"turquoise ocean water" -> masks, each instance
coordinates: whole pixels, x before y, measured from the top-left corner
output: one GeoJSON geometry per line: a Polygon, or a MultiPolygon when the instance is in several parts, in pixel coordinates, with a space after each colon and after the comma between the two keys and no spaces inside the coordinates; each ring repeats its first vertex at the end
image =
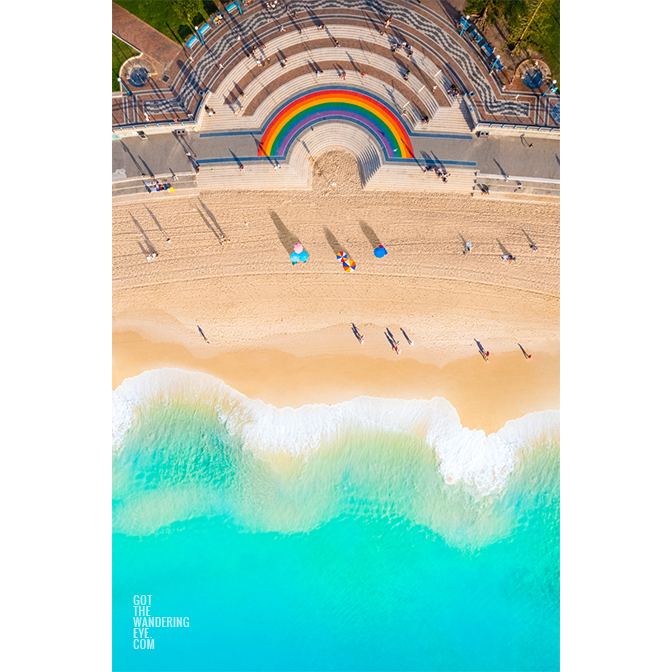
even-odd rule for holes
{"type": "Polygon", "coordinates": [[[342,404],[279,410],[246,398],[211,376],[162,369],[127,380],[113,393],[113,670],[559,670],[559,414],[555,410],[532,414],[511,422],[493,436],[464,428],[447,400],[405,401],[362,397],[342,404]],[[152,640],[154,649],[134,649],[134,595],[152,595],[150,616],[189,617],[189,627],[153,627],[138,638],[152,640]]]}

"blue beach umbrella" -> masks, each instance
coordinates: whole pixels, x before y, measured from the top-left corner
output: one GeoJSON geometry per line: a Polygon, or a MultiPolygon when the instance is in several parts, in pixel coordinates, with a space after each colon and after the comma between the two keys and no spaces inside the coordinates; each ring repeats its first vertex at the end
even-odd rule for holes
{"type": "Polygon", "coordinates": [[[300,255],[295,252],[292,252],[290,255],[290,260],[294,266],[300,259],[300,255]]]}
{"type": "Polygon", "coordinates": [[[304,249],[298,254],[300,261],[301,261],[305,263],[308,259],[309,257],[309,253],[304,249]]]}
{"type": "Polygon", "coordinates": [[[387,255],[387,250],[381,245],[374,249],[374,254],[377,258],[381,258],[387,255]]]}

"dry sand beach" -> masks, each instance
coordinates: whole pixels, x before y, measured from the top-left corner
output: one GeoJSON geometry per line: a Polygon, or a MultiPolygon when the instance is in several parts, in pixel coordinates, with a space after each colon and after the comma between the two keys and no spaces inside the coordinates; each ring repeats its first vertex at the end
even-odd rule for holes
{"type": "Polygon", "coordinates": [[[311,191],[214,191],[195,196],[113,206],[113,386],[146,370],[170,366],[213,374],[244,394],[278,406],[339,402],[363,394],[393,398],[447,398],[456,408],[464,425],[494,432],[508,420],[532,411],[559,408],[559,203],[489,200],[459,193],[432,194],[362,191],[355,158],[345,153],[331,152],[316,160],[311,191]],[[288,256],[295,242],[301,242],[310,255],[309,262],[292,266],[288,256]],[[343,249],[358,263],[354,273],[345,273],[334,255],[343,249]],[[396,356],[383,334],[387,326],[401,342],[401,354],[396,356]],[[487,365],[477,353],[476,338],[492,353],[487,365]],[[380,241],[389,252],[383,259],[374,258],[373,249],[380,241]],[[361,346],[349,327],[353,321],[366,338],[361,346]],[[527,362],[516,344],[520,343],[534,356],[527,362]],[[398,328],[403,327],[416,344],[410,347],[398,328]],[[145,258],[152,247],[159,255],[151,264],[145,258]],[[474,245],[471,254],[462,254],[466,240],[474,245]],[[517,257],[513,264],[501,260],[507,252],[517,257]],[[197,324],[202,328],[210,344],[199,335],[197,324]],[[222,234],[231,241],[220,245],[222,234]]]}

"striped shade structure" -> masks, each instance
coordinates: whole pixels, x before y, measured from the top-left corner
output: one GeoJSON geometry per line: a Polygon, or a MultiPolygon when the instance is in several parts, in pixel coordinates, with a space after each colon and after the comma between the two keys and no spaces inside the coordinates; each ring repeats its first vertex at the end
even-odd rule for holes
{"type": "Polygon", "coordinates": [[[265,129],[258,151],[258,156],[285,157],[292,143],[301,132],[313,125],[326,120],[349,121],[367,129],[377,140],[382,147],[387,160],[414,158],[412,144],[407,130],[400,118],[392,110],[376,99],[359,91],[341,88],[333,88],[311,92],[289,103],[272,118],[265,129]]]}

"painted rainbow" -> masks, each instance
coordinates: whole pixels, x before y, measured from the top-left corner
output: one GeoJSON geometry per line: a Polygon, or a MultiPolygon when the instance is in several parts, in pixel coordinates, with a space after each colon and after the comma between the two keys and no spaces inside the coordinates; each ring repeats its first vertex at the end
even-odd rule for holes
{"type": "Polygon", "coordinates": [[[400,158],[405,159],[414,158],[412,144],[408,133],[401,119],[389,108],[374,98],[358,91],[338,88],[313,92],[296,99],[276,114],[271,120],[265,130],[259,146],[258,156],[285,157],[288,149],[299,134],[311,125],[327,120],[349,121],[365,128],[375,137],[383,149],[387,160],[400,158]]]}

